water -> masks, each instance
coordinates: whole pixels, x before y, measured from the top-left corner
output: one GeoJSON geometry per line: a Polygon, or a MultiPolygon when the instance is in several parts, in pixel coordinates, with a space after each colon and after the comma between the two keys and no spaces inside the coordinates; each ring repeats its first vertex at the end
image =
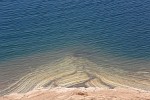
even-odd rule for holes
{"type": "Polygon", "coordinates": [[[71,54],[78,56],[83,56],[98,64],[106,63],[107,65],[126,70],[134,71],[144,71],[145,73],[149,73],[150,69],[150,4],[149,0],[93,0],[20,0],[22,1],[17,0],[11,1],[13,0],[1,0],[0,3],[0,64],[0,89],[7,87],[3,84],[10,84],[17,80],[21,77],[34,70],[40,66],[47,63],[59,58],[64,57],[71,54]]]}

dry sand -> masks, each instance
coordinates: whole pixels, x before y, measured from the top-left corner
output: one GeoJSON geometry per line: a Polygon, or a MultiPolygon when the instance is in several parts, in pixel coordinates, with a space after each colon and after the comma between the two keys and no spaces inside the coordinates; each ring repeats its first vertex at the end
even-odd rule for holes
{"type": "Polygon", "coordinates": [[[24,94],[19,94],[15,93],[8,95],[7,95],[0,97],[0,100],[150,100],[150,91],[146,91],[133,89],[129,88],[122,88],[108,89],[96,88],[92,87],[86,88],[72,88],[56,87],[58,88],[46,89],[40,89],[34,90],[24,94]]]}

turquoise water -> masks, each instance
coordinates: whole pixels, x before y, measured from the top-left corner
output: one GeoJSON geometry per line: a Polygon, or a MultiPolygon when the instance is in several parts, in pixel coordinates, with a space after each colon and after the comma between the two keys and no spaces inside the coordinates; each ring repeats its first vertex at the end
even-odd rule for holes
{"type": "Polygon", "coordinates": [[[146,70],[150,69],[149,63],[150,59],[150,0],[84,0],[20,0],[22,1],[16,0],[1,0],[0,3],[0,69],[0,84],[10,83],[16,79],[12,77],[18,77],[25,74],[40,65],[58,58],[66,54],[71,53],[75,55],[88,57],[98,63],[107,62],[114,62],[114,66],[126,69],[139,70],[146,69],[146,70]]]}

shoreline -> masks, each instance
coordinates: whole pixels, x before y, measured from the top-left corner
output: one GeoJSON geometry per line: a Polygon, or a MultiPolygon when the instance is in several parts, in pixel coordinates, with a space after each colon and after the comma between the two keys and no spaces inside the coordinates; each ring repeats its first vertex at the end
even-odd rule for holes
{"type": "Polygon", "coordinates": [[[148,76],[144,76],[144,77],[140,74],[136,73],[132,74],[126,71],[119,69],[111,67],[108,68],[97,64],[88,59],[81,57],[70,56],[66,56],[66,57],[58,59],[52,63],[49,63],[40,67],[32,72],[24,76],[14,83],[10,85],[6,88],[4,90],[0,91],[0,94],[4,95],[14,93],[26,93],[33,90],[41,88],[47,88],[66,87],[66,88],[83,87],[87,88],[90,87],[96,87],[108,89],[113,89],[117,87],[126,88],[131,88],[129,87],[145,90],[150,90],[150,81],[148,76]]]}
{"type": "Polygon", "coordinates": [[[56,87],[54,88],[49,89],[45,88],[45,89],[43,88],[30,91],[26,93],[12,93],[8,95],[1,96],[0,99],[1,100],[113,100],[111,99],[116,100],[149,100],[150,98],[150,91],[140,90],[141,89],[125,88],[119,88],[119,87],[112,89],[101,88],[95,87],[83,88],[85,87],[75,88],[70,88],[60,87],[56,87]]]}

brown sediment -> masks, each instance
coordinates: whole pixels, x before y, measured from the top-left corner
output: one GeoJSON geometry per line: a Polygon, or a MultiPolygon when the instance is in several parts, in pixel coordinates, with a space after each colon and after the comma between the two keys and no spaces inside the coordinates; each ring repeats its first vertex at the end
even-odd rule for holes
{"type": "Polygon", "coordinates": [[[111,67],[109,68],[105,68],[85,58],[80,57],[68,56],[64,58],[56,61],[52,63],[39,67],[38,69],[33,72],[28,74],[20,79],[20,80],[13,84],[9,87],[1,92],[0,94],[20,93],[24,93],[40,88],[47,88],[64,87],[96,87],[108,89],[112,89],[118,87],[127,88],[131,87],[139,89],[148,90],[150,90],[150,83],[149,76],[144,76],[140,77],[140,74],[136,73],[132,75],[128,72],[120,69],[116,69],[111,67]]]}

